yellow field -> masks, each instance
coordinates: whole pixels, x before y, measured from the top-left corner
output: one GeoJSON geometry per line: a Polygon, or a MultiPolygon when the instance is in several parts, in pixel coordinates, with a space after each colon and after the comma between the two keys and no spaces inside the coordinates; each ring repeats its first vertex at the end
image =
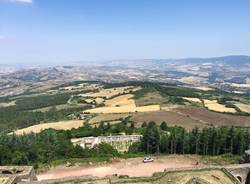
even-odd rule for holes
{"type": "Polygon", "coordinates": [[[135,105],[135,101],[132,99],[130,99],[134,96],[131,94],[125,94],[127,95],[122,95],[105,101],[105,106],[114,107],[120,106],[124,106],[135,105]]]}
{"type": "Polygon", "coordinates": [[[250,105],[245,104],[241,103],[237,103],[235,104],[241,111],[245,112],[250,113],[250,105]]]}
{"type": "Polygon", "coordinates": [[[183,99],[193,102],[198,103],[202,103],[202,101],[198,98],[192,98],[186,97],[182,97],[183,99]]]}
{"type": "Polygon", "coordinates": [[[127,105],[129,106],[113,107],[103,107],[91,109],[85,111],[83,112],[92,113],[124,113],[141,112],[158,111],[160,110],[160,105],[153,105],[143,106],[137,107],[133,105],[127,105]]]}
{"type": "Polygon", "coordinates": [[[47,123],[35,125],[25,128],[17,130],[14,133],[18,135],[28,134],[33,132],[34,133],[38,133],[42,131],[43,130],[51,128],[59,130],[69,130],[73,128],[78,128],[82,126],[83,125],[83,121],[81,120],[71,120],[67,121],[63,121],[51,123],[47,123]]]}
{"type": "Polygon", "coordinates": [[[141,88],[137,87],[136,88],[132,86],[126,86],[126,87],[110,88],[106,89],[102,89],[98,92],[95,93],[93,92],[81,94],[81,96],[86,97],[104,97],[108,99],[120,94],[125,94],[130,92],[131,91],[135,91],[140,89],[141,88]]]}
{"type": "Polygon", "coordinates": [[[104,99],[99,97],[97,98],[95,98],[96,105],[97,104],[102,104],[104,101],[104,99]]]}
{"type": "Polygon", "coordinates": [[[204,103],[205,107],[206,107],[211,110],[219,112],[227,112],[234,113],[237,111],[233,108],[229,108],[224,105],[218,103],[217,100],[212,100],[204,99],[204,103]]]}
{"type": "Polygon", "coordinates": [[[132,99],[133,95],[131,94],[125,94],[127,95],[122,95],[105,101],[105,107],[101,107],[87,110],[83,112],[94,113],[124,113],[139,112],[158,111],[160,110],[160,105],[150,105],[137,107],[135,103],[134,99],[132,99]]]}
{"type": "Polygon", "coordinates": [[[16,101],[12,101],[10,102],[6,102],[8,103],[4,102],[0,103],[0,107],[7,107],[16,105],[15,102],[16,101]]]}

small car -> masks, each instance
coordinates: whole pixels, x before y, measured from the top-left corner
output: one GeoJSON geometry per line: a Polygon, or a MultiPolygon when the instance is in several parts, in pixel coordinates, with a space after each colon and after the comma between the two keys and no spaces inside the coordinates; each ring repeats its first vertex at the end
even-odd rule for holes
{"type": "Polygon", "coordinates": [[[152,162],[155,160],[149,156],[146,156],[145,158],[144,156],[143,163],[147,163],[152,162]]]}

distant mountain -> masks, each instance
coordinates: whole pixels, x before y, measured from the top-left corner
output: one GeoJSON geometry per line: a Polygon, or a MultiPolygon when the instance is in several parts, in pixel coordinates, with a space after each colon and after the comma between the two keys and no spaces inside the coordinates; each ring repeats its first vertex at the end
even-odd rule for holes
{"type": "Polygon", "coordinates": [[[237,67],[235,66],[240,67],[248,65],[250,65],[250,56],[240,55],[234,55],[230,56],[217,57],[209,58],[193,58],[175,59],[171,60],[173,61],[184,62],[186,63],[195,64],[210,63],[223,64],[232,66],[237,67]]]}

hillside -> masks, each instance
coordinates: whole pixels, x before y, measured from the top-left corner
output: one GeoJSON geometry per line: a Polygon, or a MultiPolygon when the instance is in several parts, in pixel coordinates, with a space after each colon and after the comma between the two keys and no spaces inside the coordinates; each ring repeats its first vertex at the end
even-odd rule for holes
{"type": "MultiPolygon", "coordinates": [[[[159,124],[164,121],[170,126],[182,126],[188,129],[196,127],[201,127],[220,126],[224,125],[231,126],[250,126],[249,108],[248,110],[250,97],[245,94],[237,94],[216,89],[205,90],[161,83],[139,82],[112,83],[98,82],[74,82],[51,89],[41,93],[30,93],[8,97],[1,99],[0,106],[1,115],[0,120],[0,127],[1,131],[9,131],[19,129],[38,124],[71,120],[77,119],[95,126],[104,121],[112,123],[118,123],[124,118],[129,118],[136,126],[140,126],[145,122],[154,121],[159,124]]],[[[75,127],[71,124],[71,128],[75,127]]],[[[76,122],[76,127],[79,126],[76,122]]]]}

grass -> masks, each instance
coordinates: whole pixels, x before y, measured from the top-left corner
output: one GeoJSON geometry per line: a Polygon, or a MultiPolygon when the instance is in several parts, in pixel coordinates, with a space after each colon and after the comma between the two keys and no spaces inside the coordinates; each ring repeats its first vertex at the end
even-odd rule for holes
{"type": "Polygon", "coordinates": [[[206,164],[214,164],[219,165],[234,164],[238,164],[241,157],[242,156],[229,154],[223,154],[225,155],[211,156],[201,156],[201,160],[206,164]]]}

